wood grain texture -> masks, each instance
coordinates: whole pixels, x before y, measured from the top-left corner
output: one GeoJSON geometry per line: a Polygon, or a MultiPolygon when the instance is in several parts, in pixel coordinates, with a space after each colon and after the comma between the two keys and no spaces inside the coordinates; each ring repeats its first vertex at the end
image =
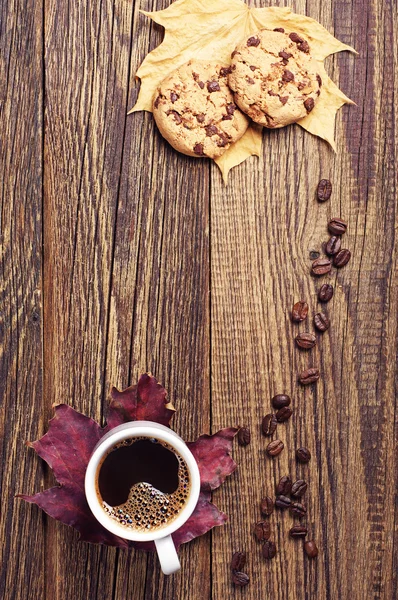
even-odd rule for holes
{"type": "Polygon", "coordinates": [[[1,0],[0,5],[1,241],[2,245],[1,328],[1,561],[0,596],[8,600],[111,600],[260,599],[394,600],[397,596],[397,400],[398,316],[396,120],[398,45],[396,4],[392,1],[296,0],[291,7],[316,19],[359,52],[358,58],[345,53],[327,60],[328,73],[358,105],[341,109],[336,122],[338,153],[297,127],[264,133],[264,154],[234,169],[226,189],[214,164],[178,155],[163,141],[147,112],[126,116],[138,93],[134,73],[146,54],[162,40],[162,31],[138,12],[168,7],[168,0],[133,2],[125,0],[73,3],[1,0]],[[249,425],[253,433],[251,446],[233,448],[238,469],[212,499],[230,518],[228,524],[181,548],[182,572],[166,579],[153,556],[78,543],[76,532],[13,498],[15,493],[36,491],[53,483],[52,475],[23,443],[44,433],[53,403],[66,402],[96,419],[105,420],[110,386],[125,387],[148,369],[164,384],[178,411],[172,426],[186,439],[230,425],[249,425]],[[270,522],[279,554],[266,564],[250,529],[259,516],[258,503],[266,491],[272,495],[279,477],[288,473],[307,479],[308,526],[321,551],[316,562],[304,559],[301,544],[287,536],[293,519],[287,514],[273,514],[270,522]],[[289,314],[295,300],[306,298],[312,315],[319,309],[315,293],[324,280],[335,284],[335,296],[325,309],[333,324],[309,354],[294,347],[295,333],[312,328],[312,322],[293,326],[289,314]],[[344,241],[354,254],[349,266],[319,281],[310,277],[310,252],[321,251],[331,216],[343,216],[350,225],[344,241]],[[269,411],[272,394],[283,391],[292,394],[294,413],[290,422],[277,428],[286,448],[276,460],[265,459],[266,440],[260,432],[261,417],[269,411]],[[247,550],[251,584],[243,590],[233,588],[228,563],[235,550],[247,550]],[[319,366],[323,377],[316,387],[299,388],[296,375],[309,364],[319,366]],[[330,202],[318,205],[313,194],[320,177],[330,177],[334,189],[330,202]],[[309,447],[313,457],[309,465],[296,465],[294,450],[301,444],[309,447]]]}

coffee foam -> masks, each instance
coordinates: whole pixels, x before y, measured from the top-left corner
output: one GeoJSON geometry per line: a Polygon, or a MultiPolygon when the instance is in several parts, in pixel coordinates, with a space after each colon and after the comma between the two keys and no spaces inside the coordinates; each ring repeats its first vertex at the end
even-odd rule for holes
{"type": "MultiPolygon", "coordinates": [[[[179,462],[178,473],[178,487],[175,492],[167,494],[160,491],[151,484],[144,482],[134,484],[131,488],[127,501],[121,505],[112,507],[102,500],[101,496],[98,492],[104,510],[107,515],[124,527],[141,532],[156,531],[167,526],[175,520],[187,502],[190,488],[190,478],[187,464],[174,448],[158,439],[161,444],[175,455],[179,462]]],[[[111,452],[119,448],[147,438],[141,437],[123,441],[112,448],[111,452]]]]}

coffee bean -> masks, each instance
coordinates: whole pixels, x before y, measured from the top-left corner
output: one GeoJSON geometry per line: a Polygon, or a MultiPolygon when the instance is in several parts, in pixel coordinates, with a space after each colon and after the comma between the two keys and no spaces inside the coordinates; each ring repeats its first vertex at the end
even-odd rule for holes
{"type": "Polygon", "coordinates": [[[304,42],[304,39],[299,36],[296,32],[293,32],[289,34],[289,38],[294,42],[296,43],[300,43],[304,42]]]}
{"type": "Polygon", "coordinates": [[[301,447],[296,450],[296,457],[299,462],[304,463],[308,463],[311,459],[311,455],[310,451],[306,448],[305,447],[301,447]]]}
{"type": "Polygon", "coordinates": [[[328,241],[325,246],[325,251],[327,255],[332,256],[336,255],[340,250],[341,246],[341,237],[337,236],[332,236],[328,241]]]}
{"type": "Polygon", "coordinates": [[[328,225],[328,229],[331,234],[334,235],[342,235],[346,232],[347,228],[347,223],[343,220],[339,218],[332,218],[328,225]]]}
{"type": "Polygon", "coordinates": [[[314,317],[314,325],[318,331],[323,332],[325,332],[330,326],[330,321],[328,317],[323,313],[316,313],[314,317]]]}
{"type": "Polygon", "coordinates": [[[318,184],[317,191],[317,197],[320,202],[324,202],[330,199],[330,198],[332,191],[332,185],[330,181],[326,179],[322,179],[318,184]]]}
{"type": "Polygon", "coordinates": [[[296,525],[298,526],[294,526],[290,529],[289,533],[292,538],[302,538],[306,536],[308,532],[307,528],[308,527],[296,525]]]}
{"type": "Polygon", "coordinates": [[[307,489],[307,484],[304,480],[300,479],[292,483],[291,494],[294,497],[300,497],[304,495],[307,489]]]}
{"type": "Polygon", "coordinates": [[[330,284],[323,284],[320,289],[318,293],[318,298],[320,302],[324,302],[325,303],[330,301],[333,296],[334,292],[334,287],[330,284]]]}
{"type": "Polygon", "coordinates": [[[308,305],[307,303],[303,301],[298,301],[300,302],[295,303],[292,310],[292,320],[295,322],[300,322],[304,321],[307,317],[308,313],[308,305]]]}
{"type": "MultiPolygon", "coordinates": [[[[307,112],[308,113],[312,111],[315,105],[315,102],[313,98],[311,96],[304,101],[304,106],[307,112]]],[[[298,49],[303,49],[299,47],[303,45],[304,44],[300,44],[298,49]]],[[[309,50],[309,47],[307,43],[308,48],[309,50]]],[[[304,49],[303,51],[305,51],[304,49]]]]}
{"type": "Polygon", "coordinates": [[[316,544],[314,540],[308,540],[310,541],[306,541],[304,545],[304,549],[306,554],[309,558],[313,558],[317,557],[318,553],[318,549],[316,544]]]}
{"type": "Polygon", "coordinates": [[[301,373],[299,376],[299,380],[302,385],[308,385],[314,383],[319,380],[320,376],[320,371],[316,368],[309,368],[301,373]]]}
{"type": "Polygon", "coordinates": [[[272,513],[274,509],[274,502],[271,497],[267,496],[261,500],[260,505],[260,510],[263,516],[270,516],[272,513]]]}
{"type": "Polygon", "coordinates": [[[290,406],[291,400],[289,396],[284,394],[278,394],[273,397],[271,401],[272,405],[275,409],[279,409],[286,406],[290,406]]]}
{"type": "Polygon", "coordinates": [[[276,546],[274,542],[269,540],[268,540],[263,544],[262,551],[263,557],[266,559],[271,559],[275,557],[276,553],[276,546]]]}
{"type": "Polygon", "coordinates": [[[241,427],[238,432],[237,436],[239,445],[243,446],[247,446],[250,442],[251,436],[250,431],[248,427],[241,427]]]}
{"type": "Polygon", "coordinates": [[[307,511],[306,507],[302,504],[298,502],[296,502],[291,504],[290,508],[290,512],[295,516],[300,518],[304,516],[307,512],[307,511]]]}
{"type": "Polygon", "coordinates": [[[286,422],[292,415],[293,411],[288,407],[283,407],[277,411],[276,416],[278,423],[286,422]]]}
{"type": "Polygon", "coordinates": [[[272,436],[276,429],[277,425],[277,420],[275,415],[270,413],[265,416],[262,421],[262,430],[264,435],[267,436],[272,436]]]}
{"type": "Polygon", "coordinates": [[[291,505],[291,500],[287,496],[281,495],[277,497],[275,501],[275,506],[280,509],[283,510],[288,509],[291,505]]]}
{"type": "Polygon", "coordinates": [[[333,261],[333,265],[337,268],[341,268],[343,267],[350,261],[351,257],[351,252],[347,249],[341,249],[334,257],[333,261]]]}
{"type": "Polygon", "coordinates": [[[269,521],[261,521],[257,523],[256,523],[254,527],[254,534],[259,541],[269,540],[271,530],[269,521]]]}
{"type": "Polygon", "coordinates": [[[250,580],[248,575],[244,573],[239,571],[235,571],[233,574],[232,579],[233,583],[237,586],[242,587],[247,586],[250,580]]]}
{"type": "Polygon", "coordinates": [[[279,497],[280,495],[284,496],[288,496],[290,494],[292,487],[292,481],[290,477],[288,476],[283,476],[279,481],[276,487],[276,493],[279,497]]]}
{"type": "Polygon", "coordinates": [[[295,339],[297,345],[302,349],[309,349],[313,348],[316,344],[316,338],[314,334],[306,332],[305,332],[298,334],[295,339]]]}
{"type": "Polygon", "coordinates": [[[284,448],[284,446],[283,442],[279,440],[276,440],[267,445],[266,452],[269,456],[273,457],[276,456],[280,454],[284,448]]]}
{"type": "Polygon", "coordinates": [[[317,276],[321,276],[326,274],[330,272],[331,270],[331,261],[327,258],[321,257],[317,259],[312,263],[312,274],[317,276]]]}
{"type": "Polygon", "coordinates": [[[244,552],[235,552],[232,557],[231,564],[231,569],[234,571],[240,571],[245,567],[246,561],[246,553],[244,552]]]}

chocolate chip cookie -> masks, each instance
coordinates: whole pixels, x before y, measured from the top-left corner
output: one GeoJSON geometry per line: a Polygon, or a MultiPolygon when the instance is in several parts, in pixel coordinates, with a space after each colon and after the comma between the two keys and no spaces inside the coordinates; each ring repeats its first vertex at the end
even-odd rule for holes
{"type": "Polygon", "coordinates": [[[216,158],[220,156],[245,133],[249,122],[247,118],[237,107],[227,83],[227,78],[230,72],[230,68],[212,63],[192,60],[177,69],[162,81],[154,95],[153,110],[154,118],[162,135],[178,151],[191,156],[216,158]]]}
{"type": "Polygon", "coordinates": [[[289,33],[280,28],[273,31],[264,29],[251,36],[238,45],[232,56],[231,72],[228,79],[229,85],[234,92],[234,97],[238,107],[255,121],[269,128],[278,128],[296,122],[312,111],[321,92],[322,81],[317,71],[317,63],[310,55],[309,43],[300,35],[294,32],[289,33]]]}

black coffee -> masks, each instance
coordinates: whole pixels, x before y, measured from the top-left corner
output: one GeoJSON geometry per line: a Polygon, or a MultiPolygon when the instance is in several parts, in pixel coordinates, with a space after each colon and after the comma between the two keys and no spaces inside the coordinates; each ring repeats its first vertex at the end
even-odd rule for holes
{"type": "Polygon", "coordinates": [[[190,485],[189,471],[185,461],[170,445],[153,438],[135,438],[125,440],[114,446],[104,458],[97,471],[97,492],[106,513],[125,527],[140,531],[156,530],[164,527],[172,522],[178,515],[187,502],[190,485]]]}

